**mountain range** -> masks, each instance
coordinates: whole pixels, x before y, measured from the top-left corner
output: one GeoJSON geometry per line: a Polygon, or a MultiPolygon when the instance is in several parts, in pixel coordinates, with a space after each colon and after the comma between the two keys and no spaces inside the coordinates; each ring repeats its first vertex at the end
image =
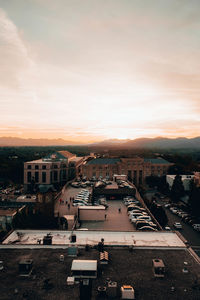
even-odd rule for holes
{"type": "Polygon", "coordinates": [[[71,145],[75,145],[79,144],[78,142],[68,141],[59,138],[57,139],[35,139],[29,138],[27,139],[15,137],[0,137],[0,147],[7,146],[62,146],[71,145]]]}
{"type": "Polygon", "coordinates": [[[195,148],[200,149],[200,137],[191,138],[187,138],[183,137],[172,139],[173,138],[157,137],[155,138],[139,138],[132,140],[106,140],[95,144],[93,145],[104,147],[108,147],[117,146],[121,148],[156,148],[161,149],[168,148],[172,149],[189,148],[195,148]]]}
{"type": "MultiPolygon", "coordinates": [[[[181,137],[172,139],[173,138],[158,137],[154,138],[139,138],[132,140],[128,139],[126,140],[114,139],[110,139],[95,143],[91,144],[84,144],[88,146],[99,147],[107,147],[132,148],[155,148],[162,149],[166,148],[175,149],[184,148],[188,149],[191,148],[200,149],[200,137],[190,138],[181,137]]],[[[56,146],[79,145],[85,145],[82,143],[72,141],[68,141],[60,138],[56,139],[32,139],[30,138],[26,139],[15,137],[0,137],[0,147],[7,146],[56,146]]]]}

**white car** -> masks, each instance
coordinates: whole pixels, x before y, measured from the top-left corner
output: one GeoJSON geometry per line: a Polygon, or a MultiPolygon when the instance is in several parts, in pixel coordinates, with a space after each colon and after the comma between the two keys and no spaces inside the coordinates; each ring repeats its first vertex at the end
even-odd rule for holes
{"type": "Polygon", "coordinates": [[[167,231],[171,231],[171,228],[169,226],[165,226],[164,230],[165,229],[167,231]]]}
{"type": "Polygon", "coordinates": [[[136,218],[140,216],[145,216],[145,214],[140,213],[137,213],[129,215],[129,219],[131,220],[136,218]]]}
{"type": "Polygon", "coordinates": [[[148,215],[142,215],[144,216],[140,216],[138,219],[138,220],[143,219],[141,220],[151,221],[152,220],[150,216],[148,215]]]}
{"type": "Polygon", "coordinates": [[[133,216],[130,220],[131,223],[135,223],[139,220],[143,220],[142,219],[143,216],[141,215],[137,215],[139,216],[133,216]],[[141,218],[140,219],[140,217],[141,217],[141,218]]]}
{"type": "Polygon", "coordinates": [[[174,225],[175,228],[178,229],[182,229],[182,227],[181,223],[177,222],[175,222],[174,225]]]}

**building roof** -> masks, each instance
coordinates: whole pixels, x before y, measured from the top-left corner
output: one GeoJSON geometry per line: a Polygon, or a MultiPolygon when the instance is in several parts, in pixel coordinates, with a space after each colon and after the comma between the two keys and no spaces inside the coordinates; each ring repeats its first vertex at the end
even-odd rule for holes
{"type": "MultiPolygon", "coordinates": [[[[86,232],[80,231],[75,231],[76,235],[76,241],[75,245],[85,246],[86,244],[95,245],[104,237],[105,245],[116,246],[124,246],[135,245],[135,247],[167,247],[186,248],[184,242],[180,239],[176,233],[172,232],[159,231],[157,232],[123,231],[120,232],[116,231],[94,231],[90,230],[86,232]]],[[[41,239],[49,233],[51,234],[52,238],[52,243],[54,248],[62,246],[67,248],[70,243],[71,231],[63,231],[55,230],[51,231],[45,230],[15,230],[3,241],[1,246],[9,248],[9,247],[14,245],[17,246],[25,247],[33,249],[34,247],[38,248],[37,240],[41,239]],[[18,235],[18,234],[20,234],[20,240],[18,235]]]]}
{"type": "Polygon", "coordinates": [[[71,158],[76,156],[76,155],[71,153],[68,151],[58,151],[58,153],[59,153],[66,158],[70,159],[71,158]]]}
{"type": "Polygon", "coordinates": [[[160,158],[153,159],[155,158],[146,158],[145,157],[144,162],[149,162],[153,164],[165,164],[167,165],[172,164],[164,159],[160,158]]]}
{"type": "Polygon", "coordinates": [[[16,208],[0,208],[0,216],[14,216],[17,212],[18,209],[16,208]]]}
{"type": "Polygon", "coordinates": [[[105,207],[102,205],[98,205],[100,206],[81,206],[77,208],[80,210],[105,210],[105,207]]]}
{"type": "Polygon", "coordinates": [[[116,158],[97,158],[99,159],[94,159],[88,162],[87,165],[100,165],[98,164],[103,165],[115,164],[121,161],[119,160],[121,159],[116,158]]]}
{"type": "Polygon", "coordinates": [[[55,152],[50,154],[46,156],[42,159],[44,161],[49,160],[53,162],[54,161],[66,160],[67,157],[63,155],[63,154],[58,151],[59,152],[55,152]]]}
{"type": "Polygon", "coordinates": [[[82,271],[80,270],[87,271],[96,271],[97,269],[97,260],[73,260],[72,265],[72,266],[71,270],[74,271],[82,271]]]}
{"type": "MultiPolygon", "coordinates": [[[[105,248],[111,258],[103,273],[93,281],[92,288],[92,299],[97,299],[98,286],[105,285],[107,278],[117,282],[118,289],[124,285],[131,285],[137,293],[137,300],[169,300],[186,299],[195,300],[200,299],[199,278],[200,267],[191,255],[188,250],[148,249],[137,249],[131,252],[126,248],[117,248],[105,248]],[[166,267],[165,277],[161,280],[154,278],[152,267],[152,259],[156,258],[162,259],[166,267]],[[183,273],[184,263],[187,262],[188,274],[183,273]]],[[[73,257],[68,256],[64,249],[47,249],[48,245],[44,245],[45,249],[13,249],[8,251],[7,249],[0,249],[0,257],[4,264],[4,270],[0,272],[0,281],[1,299],[7,300],[12,299],[23,299],[36,300],[41,299],[45,300],[54,299],[80,299],[80,287],[77,283],[71,286],[66,286],[67,277],[70,276],[73,257]],[[19,278],[18,264],[22,257],[28,257],[33,260],[34,274],[29,279],[23,280],[19,278]],[[53,287],[47,291],[48,285],[44,283],[47,278],[49,279],[49,287],[53,287]],[[60,261],[59,256],[64,254],[64,262],[60,261]],[[14,295],[16,287],[18,294],[14,295]]],[[[91,260],[99,260],[99,251],[92,249],[88,251],[82,247],[81,252],[81,257],[84,261],[91,260]]]]}

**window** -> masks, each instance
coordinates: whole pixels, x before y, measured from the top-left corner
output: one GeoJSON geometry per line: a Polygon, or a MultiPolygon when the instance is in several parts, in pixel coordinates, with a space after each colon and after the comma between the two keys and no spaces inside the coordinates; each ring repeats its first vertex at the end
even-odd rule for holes
{"type": "Polygon", "coordinates": [[[42,165],[42,168],[43,170],[46,169],[46,165],[42,165]]]}
{"type": "Polygon", "coordinates": [[[38,183],[39,181],[39,172],[35,172],[35,182],[38,183]]]}
{"type": "Polygon", "coordinates": [[[29,166],[26,168],[31,169],[31,165],[27,165],[29,166]]]}
{"type": "Polygon", "coordinates": [[[58,179],[58,172],[56,171],[54,171],[53,175],[54,177],[54,181],[57,181],[58,179]]]}
{"type": "Polygon", "coordinates": [[[56,169],[58,168],[58,165],[53,165],[53,168],[56,169]]]}
{"type": "Polygon", "coordinates": [[[35,165],[35,169],[39,169],[39,166],[37,165],[35,165]]]}
{"type": "Polygon", "coordinates": [[[128,170],[128,179],[132,180],[130,179],[132,179],[132,174],[131,170],[128,170]]]}
{"type": "Polygon", "coordinates": [[[46,172],[42,172],[42,183],[46,183],[46,172]]]}
{"type": "Polygon", "coordinates": [[[63,178],[61,179],[66,180],[66,170],[63,170],[63,178]]]}
{"type": "Polygon", "coordinates": [[[27,182],[30,183],[31,181],[31,172],[27,172],[27,182]]]}

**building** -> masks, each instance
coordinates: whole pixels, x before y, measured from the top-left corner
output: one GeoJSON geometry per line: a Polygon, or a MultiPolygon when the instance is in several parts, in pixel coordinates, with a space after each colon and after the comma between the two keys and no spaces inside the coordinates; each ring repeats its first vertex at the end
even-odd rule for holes
{"type": "Polygon", "coordinates": [[[167,169],[173,164],[161,158],[151,159],[142,158],[138,157],[134,157],[132,158],[100,158],[94,159],[88,162],[85,162],[82,167],[83,176],[85,176],[89,179],[93,178],[91,177],[99,178],[99,177],[112,179],[115,174],[119,174],[126,175],[130,181],[137,185],[142,184],[147,176],[162,176],[167,174],[167,169]]]}
{"type": "Polygon", "coordinates": [[[13,228],[13,220],[23,212],[25,212],[26,206],[24,205],[20,207],[1,207],[0,208],[0,226],[3,230],[7,230],[8,226],[10,229],[13,228]]]}
{"type": "Polygon", "coordinates": [[[82,173],[82,165],[84,161],[84,157],[78,157],[74,154],[73,154],[68,151],[58,151],[58,153],[59,153],[68,159],[68,179],[70,180],[76,178],[74,177],[79,177],[82,173]]]}
{"type": "Polygon", "coordinates": [[[54,215],[54,208],[55,194],[56,190],[54,189],[53,185],[39,185],[38,187],[36,205],[35,204],[36,211],[37,211],[47,216],[53,217],[54,215]]]}
{"type": "Polygon", "coordinates": [[[194,182],[197,187],[199,187],[200,185],[200,172],[194,172],[194,182]]]}
{"type": "Polygon", "coordinates": [[[120,299],[120,288],[125,285],[131,285],[137,294],[137,299],[154,300],[169,300],[186,299],[195,300],[200,299],[200,271],[199,258],[184,243],[174,232],[140,232],[136,233],[130,232],[121,232],[76,231],[76,242],[73,242],[73,249],[80,250],[81,256],[77,260],[66,251],[71,248],[72,244],[70,241],[71,231],[56,231],[51,232],[52,240],[52,244],[38,244],[38,240],[42,240],[50,231],[27,231],[23,230],[14,232],[7,238],[7,243],[3,242],[0,246],[0,257],[3,262],[4,269],[1,273],[0,287],[1,293],[1,298],[5,300],[14,299],[27,299],[31,300],[38,299],[80,299],[80,285],[72,283],[70,287],[67,286],[67,278],[73,274],[77,280],[92,277],[92,299],[99,299],[99,286],[104,286],[107,294],[108,282],[113,281],[117,283],[117,297],[114,299],[120,299]],[[34,274],[29,278],[20,279],[20,275],[19,264],[25,256],[33,263],[34,270],[34,274]],[[165,275],[163,279],[155,278],[151,262],[156,259],[162,260],[166,270],[165,275]],[[99,258],[98,243],[104,238],[104,250],[108,252],[110,258],[107,265],[102,265],[98,264],[99,258]]]}
{"type": "MultiPolygon", "coordinates": [[[[184,188],[185,191],[189,191],[190,189],[191,182],[193,181],[194,175],[181,175],[180,174],[181,178],[184,188]]],[[[175,178],[177,176],[175,175],[167,175],[166,178],[167,183],[169,184],[169,188],[171,189],[175,178]]]]}
{"type": "Polygon", "coordinates": [[[96,159],[90,160],[90,161],[83,164],[82,171],[83,176],[85,176],[89,179],[91,179],[93,177],[97,178],[101,177],[102,178],[112,178],[114,174],[119,174],[119,169],[120,159],[116,158],[98,158],[96,159]]]}
{"type": "Polygon", "coordinates": [[[24,186],[25,190],[31,190],[33,191],[37,189],[38,185],[42,184],[43,185],[49,185],[53,184],[56,187],[63,184],[67,181],[68,177],[68,159],[64,156],[58,152],[49,155],[43,158],[37,160],[26,162],[24,164],[24,186]]]}

